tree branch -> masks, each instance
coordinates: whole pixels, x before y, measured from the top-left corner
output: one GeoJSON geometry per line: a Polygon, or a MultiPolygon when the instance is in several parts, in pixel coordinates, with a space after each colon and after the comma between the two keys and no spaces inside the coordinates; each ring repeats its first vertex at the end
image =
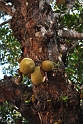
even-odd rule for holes
{"type": "Polygon", "coordinates": [[[75,31],[67,30],[58,30],[58,36],[64,39],[68,39],[77,40],[83,40],[83,33],[79,33],[75,31]]]}
{"type": "Polygon", "coordinates": [[[11,16],[13,16],[13,15],[15,11],[15,9],[14,9],[9,5],[7,3],[7,6],[4,2],[0,1],[0,10],[4,12],[5,13],[6,13],[11,16]]]}
{"type": "Polygon", "coordinates": [[[39,119],[38,114],[34,108],[33,102],[27,103],[24,101],[28,101],[26,102],[30,101],[31,98],[33,93],[32,92],[32,87],[29,87],[23,84],[21,84],[17,85],[14,81],[15,80],[11,77],[5,76],[3,80],[0,80],[0,102],[5,102],[6,100],[18,107],[18,110],[22,115],[24,117],[33,124],[38,124],[40,123],[39,119]]]}

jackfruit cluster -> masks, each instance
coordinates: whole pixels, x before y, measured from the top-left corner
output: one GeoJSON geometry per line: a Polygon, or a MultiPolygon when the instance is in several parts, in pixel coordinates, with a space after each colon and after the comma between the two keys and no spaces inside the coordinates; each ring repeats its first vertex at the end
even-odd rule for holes
{"type": "Polygon", "coordinates": [[[49,72],[53,70],[54,66],[53,62],[49,60],[46,60],[41,63],[41,65],[36,67],[34,61],[30,58],[25,58],[23,59],[22,59],[20,63],[19,74],[21,73],[25,75],[30,75],[31,76],[31,80],[34,85],[38,85],[42,83],[43,81],[44,83],[44,78],[41,72],[41,69],[46,72],[49,72]]]}

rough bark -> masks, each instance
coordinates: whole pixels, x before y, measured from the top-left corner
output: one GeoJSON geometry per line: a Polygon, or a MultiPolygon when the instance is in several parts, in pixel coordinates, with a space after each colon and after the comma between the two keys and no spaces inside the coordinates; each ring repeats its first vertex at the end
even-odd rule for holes
{"type": "Polygon", "coordinates": [[[5,5],[7,4],[2,1],[0,1],[0,10],[7,14],[11,16],[13,16],[13,15],[15,11],[10,5],[5,5]]]}
{"type": "MultiPolygon", "coordinates": [[[[26,105],[21,99],[21,97],[20,97],[14,98],[13,93],[10,99],[9,100],[18,106],[22,115],[34,124],[54,124],[54,122],[57,122],[60,118],[62,121],[62,123],[67,124],[79,124],[79,116],[78,118],[79,110],[79,93],[74,88],[72,84],[70,85],[68,81],[67,77],[65,77],[64,69],[64,65],[60,56],[59,45],[58,46],[56,27],[56,20],[51,9],[51,6],[47,3],[42,0],[41,1],[37,0],[26,0],[20,1],[22,0],[17,0],[17,2],[14,1],[14,5],[16,10],[12,19],[10,23],[11,24],[11,28],[16,38],[18,39],[22,46],[22,58],[27,57],[29,57],[33,59],[36,64],[36,65],[40,65],[42,61],[48,59],[56,63],[60,63],[58,67],[55,66],[54,70],[53,71],[48,73],[44,73],[44,76],[46,76],[48,80],[47,80],[43,83],[37,86],[33,85],[32,90],[34,96],[34,100],[30,105],[26,105]],[[21,100],[21,102],[18,101],[18,98],[21,100]],[[63,100],[65,97],[65,101],[63,100]]],[[[7,95],[4,96],[8,99],[7,95]]],[[[22,94],[24,93],[21,90],[22,94]]],[[[20,85],[17,87],[21,87],[20,85]]],[[[28,88],[29,87],[25,88],[28,89],[28,88]]],[[[15,90],[14,88],[13,91],[15,90]]]]}

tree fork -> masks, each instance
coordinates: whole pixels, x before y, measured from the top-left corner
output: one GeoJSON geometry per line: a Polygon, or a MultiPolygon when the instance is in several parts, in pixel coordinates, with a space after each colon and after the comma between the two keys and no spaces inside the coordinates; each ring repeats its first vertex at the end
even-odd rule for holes
{"type": "MultiPolygon", "coordinates": [[[[17,0],[17,4],[15,1],[15,8],[16,10],[13,17],[11,21],[11,27],[15,36],[19,41],[21,43],[23,50],[24,48],[23,52],[22,57],[29,57],[33,59],[36,64],[37,65],[41,64],[42,61],[48,59],[56,63],[59,63],[59,66],[53,70],[53,71],[46,74],[45,77],[47,74],[47,80],[43,83],[37,86],[33,85],[33,94],[34,96],[33,109],[38,115],[40,120],[40,124],[54,124],[54,122],[57,122],[60,118],[62,121],[62,123],[67,124],[79,124],[78,114],[79,112],[79,93],[75,90],[73,86],[70,86],[68,81],[65,77],[64,72],[64,66],[60,56],[57,40],[56,25],[56,21],[54,16],[50,5],[46,2],[42,0],[41,1],[37,0],[26,0],[20,1],[22,0],[17,0]]],[[[35,124],[34,121],[33,124],[35,124]]]]}

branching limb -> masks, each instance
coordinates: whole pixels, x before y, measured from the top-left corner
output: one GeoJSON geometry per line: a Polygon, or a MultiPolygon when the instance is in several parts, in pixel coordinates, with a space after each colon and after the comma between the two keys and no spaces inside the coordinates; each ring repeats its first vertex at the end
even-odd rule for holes
{"type": "Polygon", "coordinates": [[[83,33],[79,33],[75,31],[67,30],[58,30],[58,36],[64,39],[79,40],[83,40],[83,33]]]}
{"type": "Polygon", "coordinates": [[[11,16],[13,16],[13,15],[15,11],[15,9],[11,6],[7,4],[7,6],[4,2],[0,1],[0,10],[4,12],[5,13],[6,13],[11,16]]]}
{"type": "Polygon", "coordinates": [[[32,92],[32,87],[29,87],[23,84],[21,84],[17,85],[14,81],[15,80],[11,77],[9,77],[5,76],[3,80],[0,80],[0,102],[10,101],[8,102],[15,104],[13,105],[17,106],[18,110],[22,115],[24,117],[33,124],[38,124],[40,123],[39,120],[38,114],[34,108],[33,103],[34,102],[30,102],[29,104],[28,100],[29,102],[33,93],[32,92]],[[25,102],[26,100],[27,102],[27,103],[25,102]]]}

